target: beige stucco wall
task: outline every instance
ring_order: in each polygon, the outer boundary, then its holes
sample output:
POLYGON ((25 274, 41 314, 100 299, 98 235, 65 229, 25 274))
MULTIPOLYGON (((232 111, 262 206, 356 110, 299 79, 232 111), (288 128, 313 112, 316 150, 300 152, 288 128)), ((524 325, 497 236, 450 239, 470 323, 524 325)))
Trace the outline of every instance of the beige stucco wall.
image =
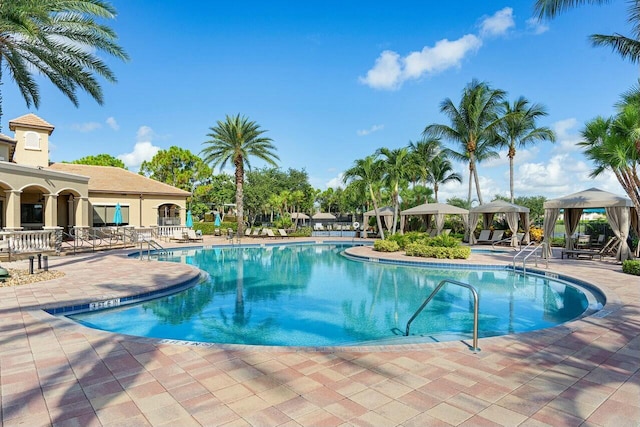
POLYGON ((40 129, 29 129, 22 127, 16 127, 14 139, 17 141, 14 157, 14 162, 21 165, 26 165, 46 167, 48 166, 49 156, 49 137, 48 132, 40 129), (37 134, 39 143, 38 149, 34 148, 25 147, 26 135, 29 131, 37 134))
POLYGON ((90 205, 90 211, 92 216, 94 205, 106 205, 110 206, 118 203, 122 206, 128 206, 129 210, 129 224, 138 227, 147 227, 157 225, 158 207, 165 204, 173 204, 179 206, 181 210, 180 221, 183 226, 186 218, 186 198, 182 197, 159 195, 122 194, 112 194, 102 193, 98 194, 90 193, 89 199, 90 205))

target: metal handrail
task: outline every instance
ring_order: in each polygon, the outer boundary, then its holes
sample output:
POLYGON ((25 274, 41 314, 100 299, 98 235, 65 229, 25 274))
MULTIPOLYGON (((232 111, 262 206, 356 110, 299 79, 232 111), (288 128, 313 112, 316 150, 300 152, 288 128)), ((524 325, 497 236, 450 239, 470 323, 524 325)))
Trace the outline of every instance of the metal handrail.
POLYGON ((413 321, 423 310, 426 306, 440 290, 445 284, 449 283, 469 289, 473 295, 474 301, 474 313, 473 336, 473 344, 472 351, 481 351, 478 347, 478 322, 479 300, 477 290, 472 285, 457 281, 448 279, 443 279, 425 301, 421 305, 409 320, 407 323, 405 335, 409 337, 410 326, 413 321))
MULTIPOLYGON (((534 247, 532 251, 527 252, 522 261, 523 265, 523 273, 526 273, 526 262, 529 257, 535 254, 536 255, 534 259, 536 268, 538 265, 538 257, 537 255, 539 250, 541 249, 545 250, 548 244, 543 241, 539 245, 534 247)), ((516 258, 520 255, 525 253, 526 249, 531 246, 536 244, 536 242, 531 242, 513 257, 513 268, 515 271, 516 263, 516 258)), ((546 263, 546 268, 548 268, 548 258, 545 257, 546 263)))

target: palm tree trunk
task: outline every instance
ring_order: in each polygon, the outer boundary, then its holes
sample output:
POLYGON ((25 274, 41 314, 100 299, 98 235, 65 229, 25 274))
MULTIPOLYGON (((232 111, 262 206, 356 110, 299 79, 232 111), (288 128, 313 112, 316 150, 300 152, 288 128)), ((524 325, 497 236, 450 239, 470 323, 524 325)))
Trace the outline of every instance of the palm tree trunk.
POLYGON ((471 157, 471 166, 475 183, 477 196, 478 196, 478 201, 481 206, 483 203, 480 186, 479 183, 479 177, 477 171, 475 160, 475 156, 472 152, 471 157))
POLYGON ((472 187, 473 171, 473 169, 471 161, 469 163, 469 176, 468 189, 468 193, 467 204, 470 209, 471 207, 472 187))
POLYGON ((513 205, 515 199, 514 198, 514 159, 513 157, 509 157, 510 169, 510 201, 513 205))
MULTIPOLYGON (((384 240, 384 231, 382 226, 381 217, 380 218, 378 207, 375 196, 372 186, 369 186, 370 192, 370 193, 374 207, 375 214, 378 226, 378 228, 380 232, 381 239, 384 240)), ((366 230, 366 224, 365 226, 364 224, 365 228, 366 230)))
POLYGON ((240 159, 235 162, 236 169, 235 173, 236 189, 236 199, 237 221, 237 235, 241 237, 244 233, 244 225, 243 218, 244 214, 243 209, 243 184, 244 174, 243 161, 244 160, 240 159))

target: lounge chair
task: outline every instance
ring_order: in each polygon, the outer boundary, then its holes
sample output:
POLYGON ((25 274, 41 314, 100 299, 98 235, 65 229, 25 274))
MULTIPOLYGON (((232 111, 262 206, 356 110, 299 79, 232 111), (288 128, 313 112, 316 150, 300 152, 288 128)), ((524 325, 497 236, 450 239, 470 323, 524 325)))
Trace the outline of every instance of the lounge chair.
POLYGON ((251 228, 246 228, 244 233, 246 237, 250 237, 251 236, 251 232, 252 232, 251 228))
POLYGON ((582 258, 586 258, 593 259, 594 256, 602 259, 603 256, 613 255, 616 253, 619 243, 619 239, 616 237, 611 237, 604 247, 598 250, 586 249, 563 249, 561 253, 561 258, 567 257, 568 258, 575 258, 577 259, 582 258))
POLYGON ((196 234, 195 230, 191 229, 188 229, 187 231, 187 235, 188 241, 203 241, 203 237, 196 234))
POLYGON ((275 238, 276 237, 272 229, 268 228, 266 228, 263 231, 267 234, 265 235, 271 238, 275 238))
POLYGON ((493 243, 490 239, 491 235, 491 230, 486 229, 481 231, 476 241, 477 243, 482 244, 493 243))
POLYGON ((185 235, 184 231, 179 230, 175 230, 170 238, 171 241, 176 241, 179 243, 183 243, 188 241, 188 237, 185 235))
POLYGON ((494 230, 492 234, 491 235, 490 239, 486 239, 482 240, 478 239, 477 243, 482 244, 493 244, 503 239, 505 230, 494 230))
POLYGON ((575 249, 587 249, 590 247, 591 237, 590 235, 579 235, 576 242, 575 247, 575 249))
POLYGON ((288 238, 291 236, 288 236, 287 232, 283 229, 278 229, 278 234, 279 232, 280 237, 284 238, 288 238))

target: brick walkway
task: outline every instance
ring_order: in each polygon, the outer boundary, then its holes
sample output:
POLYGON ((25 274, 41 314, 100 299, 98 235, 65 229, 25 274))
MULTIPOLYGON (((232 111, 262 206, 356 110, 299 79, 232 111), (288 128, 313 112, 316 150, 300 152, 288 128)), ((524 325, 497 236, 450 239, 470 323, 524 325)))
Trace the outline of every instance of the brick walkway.
MULTIPOLYGON (((216 345, 203 347, 164 344, 157 340, 119 335, 89 329, 40 311, 44 307, 63 306, 141 293, 178 283, 199 273, 187 265, 142 261, 115 252, 50 258, 50 268, 66 272, 65 278, 16 287, 0 288, 0 398, 2 426, 139 426, 245 425, 268 426, 517 426, 640 426, 640 278, 622 274, 620 266, 608 261, 552 260, 548 270, 573 276, 597 285, 608 298, 601 316, 593 316, 543 331, 480 340, 481 352, 474 354, 461 342, 406 345, 391 347, 306 349, 216 345)), ((511 255, 475 255, 466 263, 499 264, 511 262, 511 255)), ((24 262, 4 263, 4 267, 25 268, 24 262)), ((206 239, 205 244, 224 243, 224 239, 206 239)))

